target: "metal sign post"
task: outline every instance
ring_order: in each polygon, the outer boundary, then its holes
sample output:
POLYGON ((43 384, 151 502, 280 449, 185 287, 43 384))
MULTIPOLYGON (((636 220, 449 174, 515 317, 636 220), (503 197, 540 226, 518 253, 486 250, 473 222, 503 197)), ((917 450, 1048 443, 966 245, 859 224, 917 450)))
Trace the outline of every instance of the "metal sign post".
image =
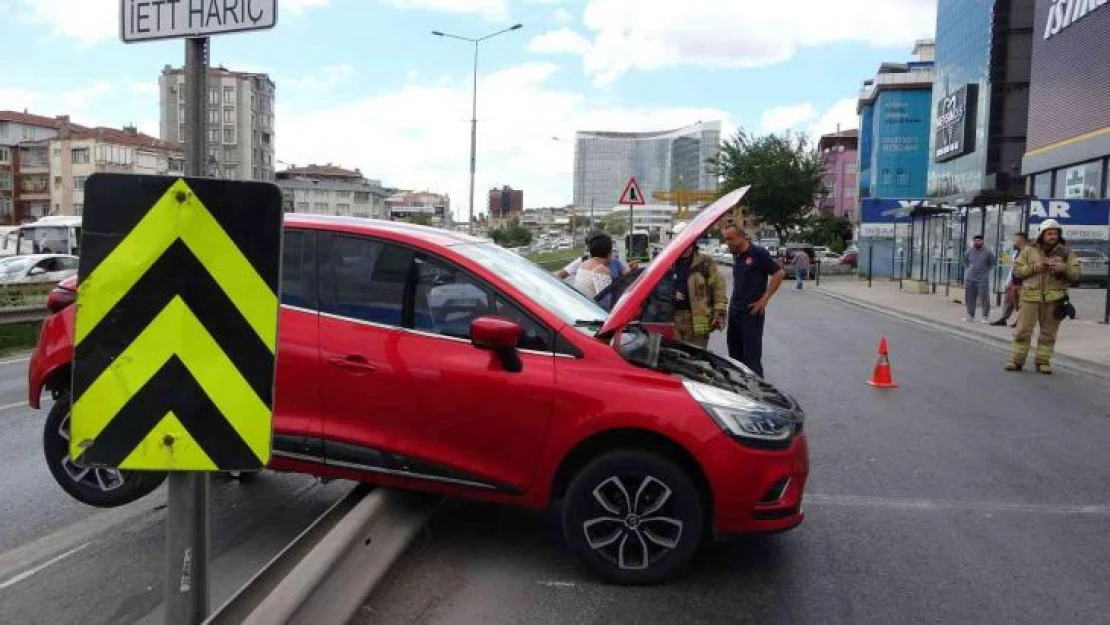
MULTIPOLYGON (((269 29, 277 23, 277 0, 244 0, 205 7, 204 3, 182 2, 140 2, 120 0, 120 38, 125 43, 185 38, 185 85, 186 101, 185 174, 195 179, 205 176, 207 125, 207 79, 209 63, 209 35, 269 29)), ((209 613, 210 519, 209 515, 210 471, 231 469, 243 461, 214 457, 210 454, 189 455, 190 447, 177 433, 162 433, 161 444, 171 450, 168 484, 166 533, 165 623, 172 625, 193 625, 201 623, 209 613)), ((227 207, 203 207, 195 193, 186 191, 188 184, 174 192, 179 211, 189 211, 203 221, 211 208, 218 217, 227 207)), ((257 257, 278 253, 268 249, 247 251, 257 257)), ((279 203, 276 222, 275 236, 280 240, 280 207, 279 203)), ((272 204, 273 197, 258 191, 255 197, 272 204)), ((258 449, 254 449, 256 456, 248 465, 257 460, 264 464, 266 459, 257 457, 258 449)), ((198 270, 181 268, 184 273, 195 274, 198 270)), ((269 434, 267 430, 265 444, 268 451, 269 434)), ((210 422, 213 416, 210 411, 206 416, 210 422)), ((96 298, 95 291, 86 297, 96 298)))

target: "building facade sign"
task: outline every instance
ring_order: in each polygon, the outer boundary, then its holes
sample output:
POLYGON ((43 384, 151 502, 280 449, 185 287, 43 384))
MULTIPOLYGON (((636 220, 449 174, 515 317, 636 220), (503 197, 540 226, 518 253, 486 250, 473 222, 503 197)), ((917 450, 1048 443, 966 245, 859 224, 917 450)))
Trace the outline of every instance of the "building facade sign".
POLYGON ((940 99, 937 105, 935 124, 936 129, 935 140, 935 161, 945 162, 974 151, 975 126, 973 117, 976 106, 977 85, 969 84, 940 99))
POLYGON ((1055 0, 1048 12, 1043 39, 1048 40, 1081 19, 1110 3, 1110 0, 1055 0))

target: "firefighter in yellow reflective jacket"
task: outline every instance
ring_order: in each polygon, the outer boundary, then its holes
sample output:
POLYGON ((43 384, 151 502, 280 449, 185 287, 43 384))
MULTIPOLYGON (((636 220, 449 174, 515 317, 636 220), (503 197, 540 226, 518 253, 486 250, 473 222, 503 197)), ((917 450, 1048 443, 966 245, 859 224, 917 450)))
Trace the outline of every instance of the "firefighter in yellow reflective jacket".
POLYGON ((1063 317, 1056 309, 1065 302, 1069 285, 1080 278, 1078 259, 1065 244, 1059 223, 1052 219, 1047 219, 1041 225, 1040 233, 1036 242, 1024 248, 1015 261, 1014 276, 1022 280, 1021 303, 1010 359, 1004 368, 1008 371, 1021 371, 1027 358, 1034 327, 1039 325, 1040 331, 1034 359, 1037 371, 1044 374, 1052 374, 1051 359, 1059 327, 1063 317))
MULTIPOLYGON (((714 262, 707 256, 697 251, 696 244, 684 251, 672 269, 675 308, 674 323, 676 338, 706 349, 711 331, 724 328, 728 305, 724 282, 714 262)), ((676 235, 687 225, 680 221, 671 232, 676 235)))

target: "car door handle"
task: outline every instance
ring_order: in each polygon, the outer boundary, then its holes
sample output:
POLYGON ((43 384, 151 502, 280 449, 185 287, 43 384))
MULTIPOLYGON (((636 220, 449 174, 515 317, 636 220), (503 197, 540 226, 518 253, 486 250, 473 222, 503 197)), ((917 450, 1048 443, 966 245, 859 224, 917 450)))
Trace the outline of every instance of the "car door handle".
POLYGON ((364 357, 360 355, 348 355, 343 357, 337 356, 329 358, 329 362, 338 367, 359 373, 367 373, 376 371, 377 366, 370 362, 364 357))

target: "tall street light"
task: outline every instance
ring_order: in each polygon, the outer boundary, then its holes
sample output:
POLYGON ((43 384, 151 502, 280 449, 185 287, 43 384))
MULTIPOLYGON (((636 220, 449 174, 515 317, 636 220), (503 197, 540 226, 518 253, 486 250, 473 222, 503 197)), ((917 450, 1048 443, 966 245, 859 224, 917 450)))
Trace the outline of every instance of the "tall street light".
POLYGON ((507 32, 521 29, 523 25, 518 23, 510 27, 476 39, 438 31, 431 31, 434 36, 452 38, 473 43, 474 47, 473 87, 472 100, 471 140, 470 157, 470 187, 469 210, 469 233, 474 234, 474 202, 476 158, 476 130, 477 122, 476 115, 477 87, 478 43, 507 32))

